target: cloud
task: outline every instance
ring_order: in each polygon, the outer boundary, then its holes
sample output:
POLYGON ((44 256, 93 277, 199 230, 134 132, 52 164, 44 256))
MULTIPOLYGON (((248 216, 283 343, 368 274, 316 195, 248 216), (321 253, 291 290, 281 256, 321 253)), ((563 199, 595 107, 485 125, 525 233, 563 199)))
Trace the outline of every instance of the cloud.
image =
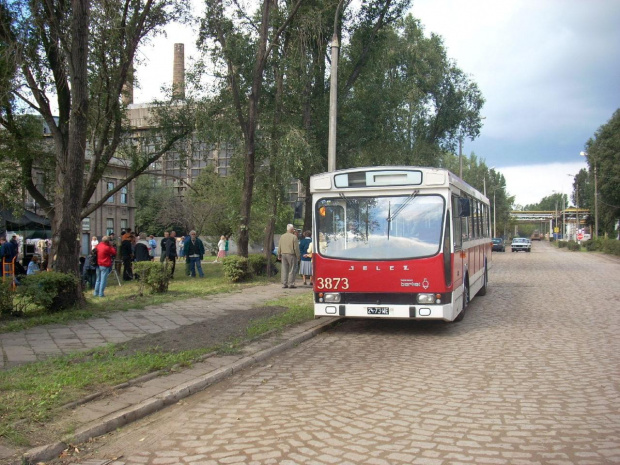
POLYGON ((423 23, 427 33, 434 32, 442 36, 450 57, 478 84, 486 100, 482 113, 485 118, 480 138, 469 145, 475 153, 497 167, 554 161, 570 161, 600 126, 606 122, 620 105, 620 61, 613 59, 620 55, 620 2, 567 0, 547 0, 543 2, 499 2, 492 0, 416 0, 411 13, 423 23))
POLYGON ((515 204, 523 206, 540 202, 543 198, 552 195, 554 191, 567 195, 571 204, 572 188, 575 175, 582 169, 588 169, 584 158, 575 162, 562 163, 556 162, 552 163, 502 168, 496 169, 506 178, 506 189, 508 194, 516 197, 515 204))

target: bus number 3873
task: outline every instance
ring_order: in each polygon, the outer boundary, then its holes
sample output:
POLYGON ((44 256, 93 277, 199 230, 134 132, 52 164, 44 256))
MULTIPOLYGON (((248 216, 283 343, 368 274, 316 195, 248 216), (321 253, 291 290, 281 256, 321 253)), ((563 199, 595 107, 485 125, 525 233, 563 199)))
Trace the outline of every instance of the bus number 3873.
POLYGON ((336 290, 347 290, 349 287, 349 283, 348 278, 324 278, 320 277, 316 279, 317 289, 336 290))

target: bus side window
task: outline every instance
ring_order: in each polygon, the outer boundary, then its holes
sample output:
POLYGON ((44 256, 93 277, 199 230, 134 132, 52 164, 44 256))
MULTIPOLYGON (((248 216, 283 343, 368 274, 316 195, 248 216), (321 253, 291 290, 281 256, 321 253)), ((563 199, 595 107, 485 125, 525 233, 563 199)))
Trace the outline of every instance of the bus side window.
POLYGON ((453 194, 452 199, 452 208, 453 240, 454 249, 459 251, 462 247, 462 219, 460 216, 460 206, 459 197, 453 194))

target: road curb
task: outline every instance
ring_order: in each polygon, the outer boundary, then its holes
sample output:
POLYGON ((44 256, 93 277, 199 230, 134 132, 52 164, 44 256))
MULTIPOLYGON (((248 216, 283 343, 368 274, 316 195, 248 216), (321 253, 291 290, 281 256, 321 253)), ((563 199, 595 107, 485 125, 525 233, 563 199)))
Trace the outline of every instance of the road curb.
POLYGON ((337 324, 342 319, 334 318, 319 324, 319 325, 294 335, 282 342, 274 346, 246 356, 228 366, 219 368, 214 371, 181 384, 142 402, 110 414, 94 423, 81 428, 60 441, 30 449, 22 455, 21 464, 35 464, 55 459, 67 448, 86 442, 96 437, 101 436, 158 411, 202 390, 247 368, 257 364, 298 345, 307 340, 312 338, 337 324))

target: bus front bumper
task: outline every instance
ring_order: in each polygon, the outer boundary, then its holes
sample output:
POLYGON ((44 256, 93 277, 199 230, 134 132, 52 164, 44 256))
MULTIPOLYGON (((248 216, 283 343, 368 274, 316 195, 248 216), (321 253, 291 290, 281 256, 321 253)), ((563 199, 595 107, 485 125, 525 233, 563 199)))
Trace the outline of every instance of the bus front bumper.
POLYGON ((314 313, 316 317, 330 316, 335 317, 370 318, 437 320, 453 321, 456 316, 452 304, 438 305, 416 305, 412 306, 404 305, 391 305, 387 304, 374 306, 365 304, 314 303, 314 313))

